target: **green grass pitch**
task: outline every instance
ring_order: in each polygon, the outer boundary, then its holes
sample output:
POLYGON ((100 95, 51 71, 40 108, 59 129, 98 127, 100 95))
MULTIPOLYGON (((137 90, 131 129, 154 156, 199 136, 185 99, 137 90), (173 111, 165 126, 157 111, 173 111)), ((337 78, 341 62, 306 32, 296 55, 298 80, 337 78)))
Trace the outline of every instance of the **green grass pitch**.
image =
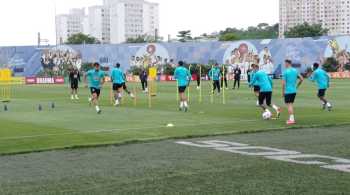
MULTIPOLYGON (((297 124, 291 128, 285 125, 287 115, 282 99, 280 81, 275 80, 274 102, 285 109, 280 120, 263 121, 252 91, 243 83, 240 90, 226 90, 226 104, 222 105, 222 96, 215 95, 213 105, 209 93, 211 88, 208 82, 203 83, 203 102, 199 103, 199 92, 192 82, 190 93, 190 109, 188 113, 178 111, 175 83, 158 83, 158 94, 152 101, 152 108, 148 107, 147 94, 137 93, 137 105, 129 98, 125 99, 122 106, 117 108, 110 105, 110 85, 106 85, 102 91, 101 107, 103 111, 101 115, 97 115, 93 107, 88 104, 89 89, 80 88, 80 101, 71 101, 68 87, 44 85, 28 86, 14 86, 12 101, 7 104, 8 112, 0 106, 0 194, 151 194, 259 194, 263 195, 284 194, 348 194, 350 190, 350 174, 331 170, 322 169, 318 166, 299 165, 265 159, 261 157, 244 156, 207 149, 184 146, 174 143, 179 140, 222 140, 283 149, 295 150, 304 153, 326 155, 350 159, 350 105, 349 80, 334 80, 327 96, 335 106, 332 112, 323 111, 319 101, 316 97, 316 85, 307 81, 300 88, 296 103, 296 114, 297 124), (170 123, 175 124, 171 129, 165 126, 170 123), (43 107, 43 111, 38 111, 39 104, 43 107), (51 108, 51 103, 55 103, 56 109, 51 108)), ((129 89, 140 88, 137 83, 129 83, 129 89)))
MULTIPOLYGON (((191 107, 188 113, 179 112, 176 97, 176 87, 174 83, 159 83, 158 88, 158 96, 152 100, 153 108, 149 109, 147 95, 139 93, 136 108, 130 98, 125 99, 123 107, 118 108, 112 107, 109 100, 110 86, 106 85, 102 91, 102 99, 101 103, 103 111, 102 115, 97 115, 92 107, 88 103, 88 89, 80 88, 80 101, 70 101, 69 96, 69 90, 67 86, 15 86, 12 102, 8 105, 9 111, 0 110, 0 154, 7 154, 86 146, 120 144, 128 142, 145 141, 173 138, 178 138, 260 131, 288 128, 285 124, 287 115, 284 109, 281 120, 271 121, 263 121, 259 109, 255 106, 256 101, 251 90, 244 84, 239 91, 226 90, 227 100, 226 106, 222 104, 222 96, 214 96, 214 104, 210 104, 209 83, 203 83, 203 103, 199 103, 198 91, 192 85, 190 95, 191 107), (174 128, 165 128, 168 123, 175 124, 174 128), (49 106, 52 102, 57 106, 53 111, 49 106), (43 107, 43 112, 37 111, 40 103, 43 107)), ((349 81, 345 80, 334 80, 331 88, 328 92, 328 96, 334 105, 334 112, 326 112, 321 110, 320 102, 316 97, 316 87, 311 83, 306 81, 299 91, 296 104, 296 116, 298 124, 294 127, 303 127, 333 125, 349 123, 350 102, 349 81)), ((275 81, 274 101, 279 105, 283 106, 279 81, 275 81)), ((139 88, 138 84, 129 83, 129 89, 139 88)))

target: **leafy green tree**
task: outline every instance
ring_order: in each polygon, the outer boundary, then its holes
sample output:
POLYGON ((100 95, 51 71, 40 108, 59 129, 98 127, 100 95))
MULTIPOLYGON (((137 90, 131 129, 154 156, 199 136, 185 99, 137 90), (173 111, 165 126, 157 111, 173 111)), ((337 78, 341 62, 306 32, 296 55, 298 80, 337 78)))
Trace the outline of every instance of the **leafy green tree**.
POLYGON ((180 42, 184 42, 189 41, 193 39, 191 35, 191 30, 188 30, 184 31, 179 31, 177 37, 178 37, 180 42))
POLYGON ((145 35, 141 35, 135 38, 128 38, 126 42, 127 43, 152 43, 156 42, 155 38, 153 36, 145 35))
POLYGON ((279 29, 279 24, 275 24, 271 26, 266 23, 261 23, 256 26, 251 26, 246 29, 228 28, 227 27, 224 31, 220 31, 219 35, 220 37, 228 33, 233 33, 238 37, 236 38, 240 40, 255 39, 273 39, 278 37, 279 29))
POLYGON ((81 33, 77 33, 79 34, 75 34, 69 37, 66 43, 67 44, 77 45, 78 44, 99 44, 100 42, 99 40, 94 37, 81 33))
POLYGON ((329 31, 328 29, 324 29, 321 24, 313 24, 311 25, 305 22, 306 23, 301 24, 289 29, 286 33, 285 31, 285 37, 288 38, 308 37, 315 37, 320 36, 327 35, 328 31, 329 31))
POLYGON ((236 34, 231 32, 232 33, 229 33, 221 34, 219 38, 219 41, 232 41, 239 40, 239 38, 236 34))

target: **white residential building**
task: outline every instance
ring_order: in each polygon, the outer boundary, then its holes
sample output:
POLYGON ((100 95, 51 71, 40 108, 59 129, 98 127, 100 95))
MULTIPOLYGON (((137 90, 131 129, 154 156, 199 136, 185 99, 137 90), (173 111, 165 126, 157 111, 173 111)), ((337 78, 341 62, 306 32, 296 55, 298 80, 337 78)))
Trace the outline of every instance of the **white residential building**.
POLYGON ((71 9, 68 14, 57 15, 56 18, 56 33, 57 35, 56 40, 58 44, 61 44, 67 41, 67 40, 71 35, 79 33, 84 32, 84 21, 86 17, 85 14, 85 9, 71 9))
POLYGON ((279 0, 280 6, 280 30, 280 37, 283 38, 286 31, 291 28, 302 23, 306 22, 310 24, 321 24, 325 28, 329 29, 329 35, 339 35, 350 34, 350 0, 279 0))
POLYGON ((89 7, 87 16, 81 12, 78 14, 77 10, 71 10, 69 14, 65 15, 58 15, 56 18, 57 38, 59 43, 64 43, 67 39, 67 38, 73 34, 81 32, 85 33, 97 38, 101 42, 106 44, 110 43, 115 44, 124 42, 129 38, 135 38, 144 35, 155 37, 159 34, 159 8, 157 3, 153 3, 142 0, 104 0, 102 5, 89 7), (80 28, 77 28, 77 26, 80 21, 80 28))

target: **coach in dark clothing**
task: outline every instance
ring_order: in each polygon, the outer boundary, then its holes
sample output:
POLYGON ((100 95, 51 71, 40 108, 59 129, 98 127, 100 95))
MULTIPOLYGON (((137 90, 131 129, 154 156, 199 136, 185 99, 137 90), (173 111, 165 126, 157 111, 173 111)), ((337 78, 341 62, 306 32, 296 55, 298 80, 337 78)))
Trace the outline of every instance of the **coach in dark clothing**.
POLYGON ((144 92, 148 92, 148 84, 147 79, 148 81, 148 75, 146 70, 144 69, 143 69, 140 74, 139 77, 141 82, 142 88, 144 92))
POLYGON ((236 88, 237 85, 238 89, 240 88, 240 84, 241 76, 242 72, 240 68, 237 66, 235 70, 234 68, 234 84, 233 89, 237 89, 236 88))

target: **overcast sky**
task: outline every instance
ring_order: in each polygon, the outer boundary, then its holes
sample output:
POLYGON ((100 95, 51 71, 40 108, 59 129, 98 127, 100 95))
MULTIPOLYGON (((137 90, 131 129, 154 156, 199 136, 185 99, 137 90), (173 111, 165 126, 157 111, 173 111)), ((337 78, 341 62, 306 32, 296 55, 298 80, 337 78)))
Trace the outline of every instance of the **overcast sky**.
MULTIPOLYGON (((160 35, 166 38, 169 33, 174 38, 179 30, 192 30, 193 35, 199 35, 203 33, 209 33, 231 27, 243 28, 263 22, 273 24, 278 22, 278 0, 150 0, 160 4, 160 35)), ((0 8, 0 24, 1 28, 0 35, 0 46, 17 45, 36 45, 37 32, 41 32, 42 38, 48 38, 53 45, 55 41, 55 0, 2 0, 0 8)), ((85 7, 102 3, 102 0, 56 0, 57 13, 66 13, 70 8, 79 7, 85 7)))

